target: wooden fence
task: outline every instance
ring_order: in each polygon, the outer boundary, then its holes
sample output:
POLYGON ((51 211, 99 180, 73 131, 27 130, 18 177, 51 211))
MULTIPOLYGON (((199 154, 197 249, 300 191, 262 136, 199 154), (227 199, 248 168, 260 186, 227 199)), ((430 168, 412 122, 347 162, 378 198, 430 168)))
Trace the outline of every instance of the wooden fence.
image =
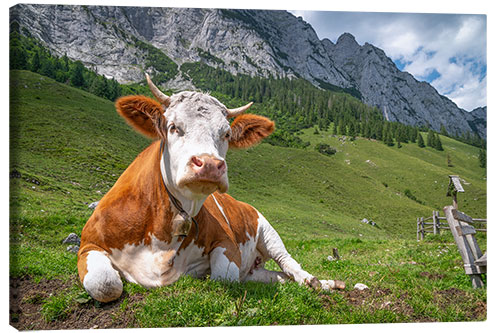
MULTIPOLYGON (((432 216, 425 218, 423 217, 417 218, 417 241, 425 239, 425 233, 431 233, 436 235, 440 234, 441 230, 450 230, 446 217, 439 216, 439 211, 433 211, 432 216)), ((485 232, 487 231, 486 227, 487 219, 473 218, 472 222, 476 231, 485 232)))

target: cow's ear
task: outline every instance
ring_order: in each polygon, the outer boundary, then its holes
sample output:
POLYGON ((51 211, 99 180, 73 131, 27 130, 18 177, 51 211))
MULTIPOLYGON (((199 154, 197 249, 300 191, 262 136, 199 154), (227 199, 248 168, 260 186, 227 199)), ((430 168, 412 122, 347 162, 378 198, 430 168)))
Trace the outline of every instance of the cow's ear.
POLYGON ((265 117, 249 114, 244 114, 235 118, 231 126, 232 134, 228 145, 232 148, 246 148, 258 144, 263 139, 271 134, 274 130, 274 122, 265 117))
POLYGON ((140 133, 150 138, 155 139, 164 137, 165 119, 163 116, 164 111, 162 105, 153 99, 143 96, 125 96, 117 100, 115 104, 118 113, 125 119, 128 124, 140 133))

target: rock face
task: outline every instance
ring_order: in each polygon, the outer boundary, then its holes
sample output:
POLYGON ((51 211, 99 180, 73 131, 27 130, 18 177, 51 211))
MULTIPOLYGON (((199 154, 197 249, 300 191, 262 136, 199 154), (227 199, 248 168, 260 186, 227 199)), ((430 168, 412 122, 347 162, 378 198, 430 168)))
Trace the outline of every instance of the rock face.
MULTIPOLYGON (((122 83, 142 81, 144 71, 152 69, 147 59, 151 49, 159 50, 179 66, 183 63, 201 61, 215 67, 220 67, 234 74, 242 73, 254 76, 301 77, 322 88, 334 86, 347 88, 366 103, 380 108, 388 120, 415 125, 427 125, 439 132, 442 123, 450 133, 475 132, 484 138, 486 134, 486 112, 481 110, 469 113, 459 108, 449 99, 441 95, 428 83, 418 81, 409 73, 401 72, 382 50, 368 43, 361 47, 350 33, 345 33, 334 43, 327 39, 319 40, 313 28, 306 22, 285 11, 128 7, 45 5, 22 5, 13 6, 10 11, 11 17, 58 55, 66 54, 69 58, 82 61, 85 65, 108 77, 112 77, 122 83)), ((167 85, 172 89, 192 89, 193 85, 179 73, 167 85)))
POLYGON ((486 138, 487 116, 487 107, 485 106, 483 107, 479 107, 466 114, 468 120, 467 120, 472 129, 476 131, 482 138, 486 138))

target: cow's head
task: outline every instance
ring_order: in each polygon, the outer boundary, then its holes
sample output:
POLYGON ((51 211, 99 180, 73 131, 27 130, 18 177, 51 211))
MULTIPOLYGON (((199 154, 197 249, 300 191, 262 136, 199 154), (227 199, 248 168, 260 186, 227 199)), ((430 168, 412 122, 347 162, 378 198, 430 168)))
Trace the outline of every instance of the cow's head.
POLYGON ((211 95, 195 92, 183 92, 169 96, 162 93, 151 81, 146 74, 151 91, 158 101, 142 96, 128 96, 120 98, 116 103, 117 111, 126 119, 129 124, 141 133, 151 138, 162 138, 165 143, 164 165, 169 184, 188 199, 196 199, 210 194, 216 191, 224 192, 228 190, 227 167, 225 159, 228 148, 245 148, 257 144, 264 138, 271 134, 274 129, 274 123, 265 117, 249 114, 241 114, 250 107, 252 103, 236 109, 229 109, 211 95), (230 124, 229 119, 234 117, 234 121, 230 124))

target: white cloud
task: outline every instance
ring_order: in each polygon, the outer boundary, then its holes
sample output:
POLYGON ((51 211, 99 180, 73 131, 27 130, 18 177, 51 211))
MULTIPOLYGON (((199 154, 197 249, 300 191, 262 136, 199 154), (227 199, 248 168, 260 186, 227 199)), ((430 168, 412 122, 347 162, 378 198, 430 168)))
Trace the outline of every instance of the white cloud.
POLYGON ((344 32, 351 32, 355 37, 359 44, 370 43, 384 50, 389 57, 403 66, 401 69, 414 75, 418 80, 430 82, 439 92, 453 100, 458 106, 470 111, 476 107, 486 105, 486 15, 425 14, 348 12, 316 12, 298 11, 293 13, 301 16, 315 28, 319 38, 328 38, 335 42, 338 37, 344 32))

